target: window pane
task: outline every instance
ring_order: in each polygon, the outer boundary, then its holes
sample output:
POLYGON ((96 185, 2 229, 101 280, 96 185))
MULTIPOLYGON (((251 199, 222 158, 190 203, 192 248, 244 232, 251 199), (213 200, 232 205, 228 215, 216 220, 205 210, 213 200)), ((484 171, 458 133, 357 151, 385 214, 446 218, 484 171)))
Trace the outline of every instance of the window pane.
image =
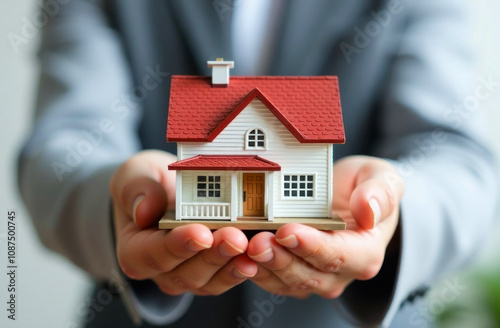
POLYGON ((209 191, 209 197, 214 197, 214 191, 209 191))
POLYGON ((210 176, 208 177, 209 181, 209 182, 213 182, 214 180, 214 176, 210 176))
POLYGON ((220 197, 220 191, 215 191, 215 197, 220 197))
POLYGON ((197 188, 198 189, 206 189, 206 183, 198 183, 197 188))
POLYGON ((220 182, 221 178, 220 176, 215 176, 215 182, 220 182))
POLYGON ((198 176, 197 178, 199 179, 196 181, 201 182, 205 182, 206 180, 206 176, 198 176))
POLYGON ((220 184, 215 184, 215 189, 221 190, 220 189, 220 184))
POLYGON ((199 197, 206 197, 206 191, 202 190, 198 190, 197 195, 199 197))
POLYGON ((302 174, 304 175, 283 175, 283 186, 284 194, 283 192, 284 197, 314 197, 314 175, 308 175, 302 174))
POLYGON ((249 131, 246 138, 245 143, 246 141, 246 147, 255 149, 256 148, 265 148, 265 135, 263 131, 259 129, 254 129, 250 131, 249 131))
POLYGON ((215 184, 211 183, 208 185, 208 189, 211 189, 209 190, 214 189, 214 185, 215 184))

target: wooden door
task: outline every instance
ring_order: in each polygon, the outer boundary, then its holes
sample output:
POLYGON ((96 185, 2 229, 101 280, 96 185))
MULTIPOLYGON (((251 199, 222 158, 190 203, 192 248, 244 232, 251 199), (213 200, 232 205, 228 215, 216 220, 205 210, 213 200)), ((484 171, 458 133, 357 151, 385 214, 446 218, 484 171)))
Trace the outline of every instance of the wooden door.
POLYGON ((243 216, 251 216, 264 217, 264 199, 265 177, 265 173, 243 173, 243 216))

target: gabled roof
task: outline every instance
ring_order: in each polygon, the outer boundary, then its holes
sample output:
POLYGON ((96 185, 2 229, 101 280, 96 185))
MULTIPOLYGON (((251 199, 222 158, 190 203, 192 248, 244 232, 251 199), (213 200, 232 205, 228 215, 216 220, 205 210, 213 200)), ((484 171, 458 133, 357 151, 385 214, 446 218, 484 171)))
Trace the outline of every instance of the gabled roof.
POLYGON ((184 76, 172 76, 167 129, 167 141, 182 142, 186 141, 199 142, 213 141, 218 134, 256 97, 262 101, 268 108, 301 143, 344 143, 345 139, 341 108, 338 80, 336 76, 302 77, 231 77, 229 86, 225 88, 212 87, 210 77, 184 76))
POLYGON ((169 165, 168 170, 212 170, 251 171, 280 171, 281 169, 280 165, 276 163, 255 155, 200 155, 178 161, 169 165))

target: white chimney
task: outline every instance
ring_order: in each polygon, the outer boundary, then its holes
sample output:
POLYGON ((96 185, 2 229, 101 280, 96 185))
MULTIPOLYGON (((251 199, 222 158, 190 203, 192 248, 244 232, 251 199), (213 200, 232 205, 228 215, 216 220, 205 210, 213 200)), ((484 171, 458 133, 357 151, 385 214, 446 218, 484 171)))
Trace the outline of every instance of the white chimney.
POLYGON ((224 61, 223 58, 218 58, 214 61, 207 61, 207 67, 212 69, 212 87, 227 87, 229 83, 230 76, 229 71, 230 68, 234 68, 234 61, 224 61))

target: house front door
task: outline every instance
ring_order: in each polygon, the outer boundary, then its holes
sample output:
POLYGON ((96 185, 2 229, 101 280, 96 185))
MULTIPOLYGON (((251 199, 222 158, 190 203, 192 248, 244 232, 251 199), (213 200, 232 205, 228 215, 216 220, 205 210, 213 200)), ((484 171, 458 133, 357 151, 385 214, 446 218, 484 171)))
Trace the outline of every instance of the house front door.
POLYGON ((243 173, 243 216, 264 217, 264 197, 265 177, 265 173, 243 173))

